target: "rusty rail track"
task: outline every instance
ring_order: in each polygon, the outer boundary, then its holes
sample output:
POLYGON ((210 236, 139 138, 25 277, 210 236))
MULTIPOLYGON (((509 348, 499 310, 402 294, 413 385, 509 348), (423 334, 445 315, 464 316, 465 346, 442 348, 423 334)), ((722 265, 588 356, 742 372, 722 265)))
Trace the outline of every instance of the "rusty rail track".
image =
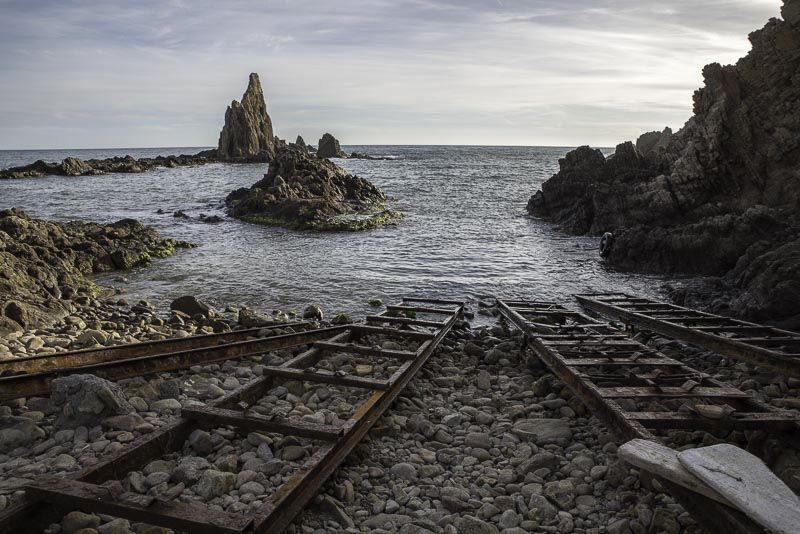
MULTIPOLYGON (((299 512, 313 499, 319 488, 390 405, 464 313, 462 302, 410 298, 403 301, 403 309, 388 310, 379 315, 371 316, 366 325, 351 325, 329 332, 327 342, 313 342, 309 348, 278 367, 266 369, 263 376, 203 407, 183 410, 179 420, 149 435, 140 437, 131 446, 116 453, 108 459, 65 478, 43 477, 27 486, 25 500, 0 514, 0 532, 38 532, 47 525, 58 520, 64 511, 76 509, 105 514, 183 531, 214 534, 225 533, 281 533, 299 512), (293 475, 270 496, 256 513, 249 515, 215 511, 200 504, 158 500, 124 491, 117 481, 130 471, 140 469, 148 462, 171 451, 179 450, 194 429, 227 426, 241 432, 258 431, 308 438, 322 443, 293 475), (251 413, 247 410, 277 384, 287 379, 340 384, 349 387, 360 387, 372 392, 342 427, 301 423, 277 417, 267 417, 251 413), (324 374, 312 367, 331 351, 388 358, 395 357, 403 362, 387 380, 362 381, 356 385, 351 382, 354 377, 324 374), (416 351, 388 351, 357 344, 359 338, 370 333, 420 342, 416 351), (405 324, 393 329, 399 315, 417 315, 435 315, 426 330, 416 330, 405 324)), ((297 334, 294 339, 296 346, 307 344, 308 340, 297 334)))
POLYGON ((0 361, 0 402, 22 397, 48 395, 50 383, 54 378, 79 373, 87 373, 111 380, 116 380, 155 373, 171 371, 243 357, 308 343, 327 338, 333 333, 341 331, 342 327, 309 330, 311 323, 299 322, 219 334, 215 334, 74 351, 0 361), (301 332, 281 333, 287 329, 299 329, 301 332))
MULTIPOLYGON (((746 430, 760 430, 771 433, 785 432, 790 436, 800 430, 800 416, 777 410, 736 389, 632 339, 611 325, 550 302, 497 300, 497 305, 503 317, 524 333, 532 349, 554 374, 621 438, 627 441, 635 438, 658 440, 658 434, 675 429, 715 431, 746 430)), ((709 532, 751 533, 763 531, 741 513, 663 480, 660 480, 682 503, 709 532)))
POLYGON ((621 293, 576 294, 577 299, 584 308, 600 315, 696 345, 718 353, 790 376, 800 378, 800 334, 789 331, 703 312, 646 298, 635 297, 621 293))

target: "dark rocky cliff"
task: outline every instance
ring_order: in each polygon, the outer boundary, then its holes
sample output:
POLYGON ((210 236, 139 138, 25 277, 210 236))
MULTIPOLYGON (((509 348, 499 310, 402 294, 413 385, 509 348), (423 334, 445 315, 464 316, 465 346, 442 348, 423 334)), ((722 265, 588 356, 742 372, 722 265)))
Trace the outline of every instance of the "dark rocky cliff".
POLYGON ((275 153, 275 142, 272 123, 266 109, 266 105, 258 74, 252 72, 249 77, 249 83, 240 103, 234 100, 226 110, 224 126, 220 134, 217 152, 219 159, 223 161, 254 161, 259 162, 270 161, 275 153))
MULTIPOLYGON (((607 262, 626 269, 695 273, 723 277, 715 282, 716 291, 708 294, 716 311, 731 312, 750 318, 800 326, 800 310, 793 304, 800 301, 800 88, 800 0, 785 0, 781 19, 773 19, 749 36, 753 49, 734 66, 708 65, 703 70, 705 85, 694 94, 694 116, 673 136, 670 131, 645 133, 636 143, 622 143, 609 158, 588 147, 579 147, 560 161, 560 170, 528 202, 529 213, 555 221, 565 232, 598 235, 610 230, 616 237, 607 262)), ((692 291, 681 293, 683 299, 696 299, 701 295, 692 291)))

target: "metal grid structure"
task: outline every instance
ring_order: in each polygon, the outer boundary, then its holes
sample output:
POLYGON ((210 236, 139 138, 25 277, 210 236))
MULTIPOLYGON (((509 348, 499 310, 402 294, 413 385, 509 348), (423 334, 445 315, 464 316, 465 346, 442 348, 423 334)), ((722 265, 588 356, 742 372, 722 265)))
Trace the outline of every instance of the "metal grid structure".
POLYGON ((312 324, 305 322, 295 322, 260 328, 223 333, 130 344, 25 357, 0 361, 0 403, 22 397, 48 395, 50 383, 54 378, 79 373, 88 373, 110 380, 117 380, 146 374, 171 371, 243 357, 320 340, 342 331, 342 327, 309 330, 312 324), (288 334, 284 333, 287 329, 300 331, 288 334))
POLYGON ((800 334, 789 331, 694 310, 646 298, 636 297, 621 293, 576 294, 577 301, 586 309, 608 318, 690 343, 727 356, 775 371, 785 375, 800 378, 800 334))
MULTIPOLYGON (((27 486, 25 500, 0 514, 0 532, 39 532, 44 526, 57 520, 64 511, 75 509, 110 515, 193 533, 281 533, 299 512, 312 500, 323 483, 359 442, 430 356, 463 314, 463 302, 410 298, 405 298, 399 306, 389 306, 384 313, 368 317, 368 325, 347 325, 323 341, 316 341, 306 350, 277 367, 267 367, 263 376, 203 407, 183 410, 181 419, 139 440, 101 463, 66 478, 41 478, 27 486), (320 445, 298 470, 268 498, 257 513, 249 515, 215 511, 202 505, 164 500, 125 491, 118 481, 130 471, 139 469, 149 461, 171 451, 179 450, 195 428, 226 426, 241 432, 258 431, 309 438, 320 445), (372 392, 342 427, 303 423, 249 413, 248 409, 281 381, 287 379, 335 384, 366 389, 372 392), (321 372, 313 367, 331 351, 343 353, 398 359, 404 363, 386 380, 321 372), (357 343, 363 335, 377 335, 419 342, 415 351, 384 350, 357 343), (441 320, 417 319, 417 314, 445 318, 441 320), (408 325, 425 327, 421 331, 408 325)), ((295 346, 307 344, 307 340, 297 336, 295 346)))
MULTIPOLYGON (((674 429, 717 431, 740 430, 762 430, 774 435, 780 432, 797 435, 800 425, 800 417, 787 412, 779 411, 734 388, 636 341, 612 326, 551 302, 511 300, 498 300, 497 304, 502 316, 525 334, 534 352, 584 403, 592 413, 599 417, 621 438, 627 441, 635 438, 658 440, 658 433, 674 429)), ((666 481, 661 481, 710 532, 750 533, 763 531, 739 512, 699 496, 666 481)))

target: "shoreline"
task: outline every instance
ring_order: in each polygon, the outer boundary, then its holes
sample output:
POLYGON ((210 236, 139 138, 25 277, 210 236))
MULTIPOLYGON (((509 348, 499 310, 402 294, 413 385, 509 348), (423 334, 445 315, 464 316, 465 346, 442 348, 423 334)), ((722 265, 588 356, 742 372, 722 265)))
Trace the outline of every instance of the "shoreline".
MULTIPOLYGON (((494 324, 452 333, 361 445, 327 482, 312 506, 300 514, 288 533, 354 528, 409 532, 448 532, 449 528, 463 529, 558 532, 606 526, 613 532, 648 529, 690 533, 700 532, 688 514, 670 497, 647 488, 642 478, 615 457, 620 442, 559 381, 521 348, 522 336, 494 324), (515 429, 525 421, 546 423, 555 441, 527 442, 515 429)), ((200 406, 256 378, 262 365, 278 365, 297 351, 275 351, 264 356, 254 356, 140 378, 116 380, 124 398, 134 409, 131 416, 116 416, 101 424, 72 428, 57 427, 58 414, 46 398, 32 398, 6 403, 1 414, 26 428, 30 440, 0 454, 0 510, 12 505, 17 486, 45 472, 71 473, 178 419, 181 408, 200 406)), ((198 500, 242 514, 260 503, 259 494, 268 493, 300 464, 276 443, 255 432, 235 437, 221 429, 199 433, 179 452, 150 462, 121 481, 131 491, 151 494, 157 486, 171 498, 198 500), (235 482, 221 493, 205 494, 202 472, 235 472, 235 482), (268 459, 259 452, 265 442, 276 452, 268 459)), ((158 340, 244 327, 232 309, 204 318, 153 308, 143 301, 131 304, 115 298, 88 301, 58 325, 13 335, 17 356, 133 341, 158 340)), ((800 410, 800 380, 780 379, 737 362, 665 338, 637 335, 668 355, 681 355, 688 364, 742 387, 773 406, 800 410)), ((266 397, 304 421, 318 413, 345 416, 362 398, 324 385, 308 388, 291 381, 266 397)), ((74 512, 64 517, 60 526, 68 533, 76 523, 102 531, 152 533, 144 524, 74 512)), ((684 433, 685 443, 713 444, 717 438, 703 432, 684 433)), ((797 451, 785 450, 789 475, 800 469, 789 460, 797 451)), ((254 313, 266 321, 287 316, 254 313)), ((0 443, 8 444, 8 432, 0 429, 0 443)), ((482 308, 482 315, 496 316, 494 308, 482 308)), ((390 372, 378 362, 374 372, 390 372)))

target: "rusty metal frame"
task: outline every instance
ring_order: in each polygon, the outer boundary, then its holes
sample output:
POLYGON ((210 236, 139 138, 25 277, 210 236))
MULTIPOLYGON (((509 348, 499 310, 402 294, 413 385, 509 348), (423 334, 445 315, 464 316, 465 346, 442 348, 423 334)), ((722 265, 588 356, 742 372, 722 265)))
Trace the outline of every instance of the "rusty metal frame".
MULTIPOLYGON (((313 499, 320 487, 392 403, 406 385, 427 360, 463 314, 464 304, 457 301, 426 301, 415 298, 403 301, 403 305, 422 303, 452 305, 450 315, 432 332, 410 331, 409 338, 421 340, 413 359, 405 359, 400 368, 362 403, 342 428, 336 429, 322 425, 310 425, 256 416, 240 410, 257 401, 282 378, 274 373, 269 373, 214 401, 206 408, 194 408, 183 413, 181 419, 149 435, 141 437, 131 445, 102 462, 66 477, 69 481, 53 487, 45 480, 33 483, 25 500, 0 514, 0 532, 37 532, 72 508, 89 507, 94 511, 172 528, 185 528, 188 524, 185 516, 195 514, 204 521, 206 526, 193 526, 193 531, 215 534, 225 532, 271 533, 282 532, 299 512, 313 499), (128 471, 139 469, 152 459, 181 448, 192 430, 211 425, 228 426, 245 431, 255 428, 267 429, 272 432, 303 436, 324 441, 317 450, 289 480, 280 486, 258 511, 247 520, 226 523, 227 512, 218 514, 202 505, 188 504, 177 509, 159 501, 142 501, 134 495, 121 495, 120 500, 93 498, 111 491, 113 480, 123 478, 128 471)), ((366 329, 354 324, 352 329, 345 326, 328 332, 328 344, 323 343, 297 355, 280 366, 286 369, 309 369, 300 379, 314 382, 319 373, 310 369, 328 351, 345 352, 337 344, 355 341, 363 334, 378 333, 383 329, 373 326, 366 329)), ((377 316, 371 316, 369 322, 394 324, 387 312, 377 316)), ((401 330, 387 329, 387 335, 403 335, 401 330)), ((296 345, 307 344, 300 341, 302 334, 296 334, 296 345)))
MULTIPOLYGON (((658 440, 655 430, 674 429, 700 429, 708 431, 737 429, 784 430, 789 436, 800 431, 800 417, 774 409, 742 392, 630 338, 614 327, 553 303, 532 301, 505 301, 498 298, 497 305, 502 317, 524 333, 527 341, 535 353, 560 380, 597 416, 601 419, 621 438, 627 441, 635 438, 658 440), (731 402, 741 410, 721 419, 711 419, 692 412, 627 412, 617 400, 631 397, 684 399, 707 398, 731 402), (601 375, 590 375, 591 369, 600 369, 601 375), (603 375, 609 369, 618 374, 603 375), (614 383, 613 387, 606 386, 605 381, 614 383)), ((761 528, 737 511, 659 479, 686 507, 705 528, 712 532, 748 533, 764 532, 761 528)))
MULTIPOLYGON (((69 352, 38 358, 39 370, 35 372, 21 372, 0 377, 0 402, 27 396, 45 396, 49 394, 50 382, 55 378, 80 373, 88 373, 110 380, 116 380, 149 374, 176 370, 259 354, 268 351, 301 345, 324 339, 343 330, 342 326, 319 329, 307 329, 308 323, 293 323, 285 326, 300 325, 301 331, 288 334, 273 334, 275 330, 282 331, 285 327, 240 331, 248 334, 200 336, 162 342, 123 345, 116 347, 69 352), (140 345, 144 345, 141 355, 135 351, 140 345), (164 349, 183 348, 170 352, 159 352, 164 349), (243 339, 238 341, 228 341, 237 338, 243 339)), ((14 371, 16 359, 1 363, 4 368, 14 371)), ((30 361, 21 368, 34 369, 30 361)))
POLYGON ((793 377, 800 378, 800 334, 789 331, 703 312, 646 298, 636 297, 621 293, 576 294, 577 301, 586 309, 605 317, 693 344, 718 353, 793 377), (793 351, 780 349, 781 345, 794 345, 793 351))

